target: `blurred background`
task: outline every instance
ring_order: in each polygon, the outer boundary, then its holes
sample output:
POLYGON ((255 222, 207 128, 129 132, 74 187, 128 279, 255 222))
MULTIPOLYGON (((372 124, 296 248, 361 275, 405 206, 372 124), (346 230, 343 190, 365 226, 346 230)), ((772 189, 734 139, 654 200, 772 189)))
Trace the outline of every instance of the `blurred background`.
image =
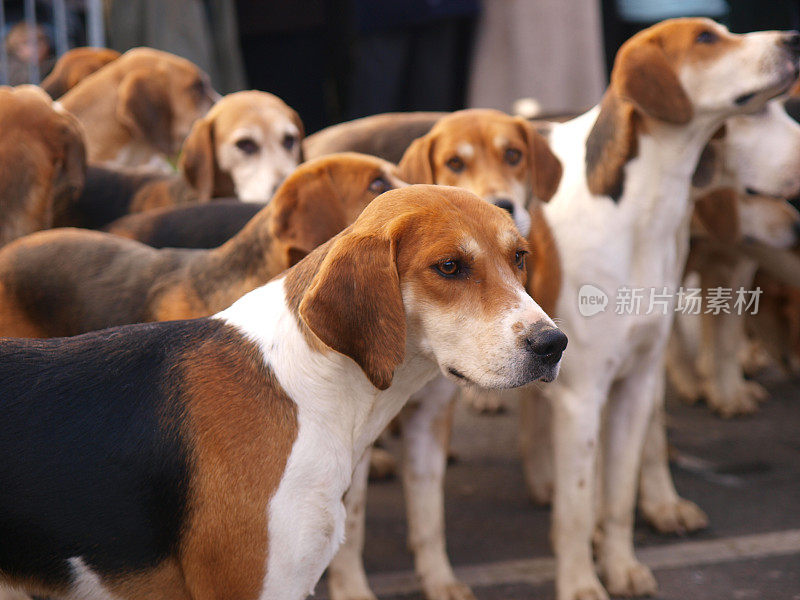
POLYGON ((733 32, 800 28, 800 0, 416 0, 1 0, 0 5, 0 84, 38 83, 51 69, 57 57, 71 47, 86 45, 105 46, 121 51, 143 44, 186 57, 208 72, 216 89, 222 94, 250 87, 276 93, 299 112, 310 133, 336 122, 382 112, 418 110, 455 110, 466 107, 490 107, 510 111, 518 98, 535 98, 541 115, 554 115, 582 111, 599 101, 618 46, 635 32, 665 18, 680 16, 707 16, 726 24, 733 32))

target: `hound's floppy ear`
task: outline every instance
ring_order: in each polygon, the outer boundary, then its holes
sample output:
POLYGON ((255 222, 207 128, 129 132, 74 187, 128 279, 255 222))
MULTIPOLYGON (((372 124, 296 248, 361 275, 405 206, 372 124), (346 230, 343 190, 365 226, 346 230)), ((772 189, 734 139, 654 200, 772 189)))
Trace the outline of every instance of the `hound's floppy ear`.
POLYGON ((435 184, 434 174, 433 153, 434 139, 433 134, 429 133, 414 140, 406 150, 398 165, 398 173, 400 178, 410 183, 419 184, 435 184))
POLYGON ((310 329, 325 345, 355 361, 376 388, 384 391, 391 385, 395 368, 404 360, 406 333, 405 316, 396 261, 395 245, 390 238, 350 233, 335 239, 299 305, 299 315, 310 329))
POLYGON ((531 296, 547 315, 552 315, 556 314, 556 306, 560 293, 562 277, 560 259, 556 243, 545 217, 542 205, 537 203, 533 205, 530 211, 531 217, 531 228, 528 238, 531 254, 528 264, 528 279, 526 288, 531 296))
POLYGON ((650 117, 673 124, 686 124, 691 120, 693 112, 691 103, 675 72, 669 63, 663 50, 655 41, 649 41, 623 46, 613 69, 612 83, 621 99, 629 101, 640 111, 650 117))
POLYGON ((528 158, 534 196, 545 203, 550 200, 557 190, 561 179, 563 169, 561 163, 552 151, 546 139, 538 132, 530 121, 521 117, 516 117, 526 139, 528 148, 528 158))
POLYGON ((621 102, 613 91, 608 91, 602 100, 598 116, 586 140, 585 165, 587 184, 591 194, 601 196, 609 196, 616 202, 623 192, 623 170, 626 163, 635 156, 638 150, 636 136, 637 116, 633 107, 628 103, 621 102))
POLYGON ((349 224, 344 208, 327 169, 310 173, 290 176, 280 187, 270 202, 271 210, 271 231, 274 238, 283 244, 287 252, 287 267, 292 265, 297 258, 307 254, 345 229, 349 224))
POLYGON ((135 135, 144 139, 163 153, 168 155, 173 153, 172 130, 173 115, 167 90, 168 82, 165 74, 144 69, 135 69, 126 75, 119 86, 116 111, 118 120, 135 135))
POLYGON ((197 191, 199 200, 204 203, 214 197, 215 169, 215 155, 213 131, 213 125, 210 119, 203 117, 194 123, 188 136, 183 145, 178 167, 183 176, 193 189, 197 191))
POLYGON ((718 188, 707 193, 695 202, 694 214, 711 237, 719 242, 728 243, 736 242, 740 237, 740 227, 737 195, 735 190, 731 188, 718 188))

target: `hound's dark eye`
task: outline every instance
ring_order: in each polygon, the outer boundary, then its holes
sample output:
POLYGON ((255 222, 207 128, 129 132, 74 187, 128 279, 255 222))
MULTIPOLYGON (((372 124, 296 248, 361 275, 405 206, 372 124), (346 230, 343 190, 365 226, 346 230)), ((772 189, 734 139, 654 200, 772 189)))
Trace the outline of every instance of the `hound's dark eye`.
POLYGON ((392 189, 392 186, 384 177, 380 176, 372 180, 369 186, 369 190, 373 193, 377 194, 381 194, 388 190, 392 189))
POLYGON ((237 148, 246 154, 251 155, 256 154, 259 150, 259 146, 253 139, 249 138, 245 138, 238 140, 235 144, 237 148))
POLYGON ((461 158, 457 156, 452 156, 454 157, 449 158, 446 162, 447 167, 452 171, 456 173, 462 172, 465 166, 464 162, 461 158))
POLYGON ((705 44, 711 44, 715 43, 718 39, 717 34, 709 30, 705 30, 700 33, 696 38, 696 43, 705 44))
POLYGON ((515 254, 515 263, 520 270, 524 270, 525 266, 526 258, 525 258, 528 252, 524 250, 518 250, 515 254))
POLYGON ((462 264, 457 259, 447 259, 434 265, 435 270, 441 275, 447 278, 455 278, 463 274, 462 264))
POLYGON ((515 148, 509 148, 505 150, 504 156, 504 160, 509 164, 513 166, 518 164, 522 156, 521 151, 515 148))
POLYGON ((297 139, 294 135, 286 134, 282 140, 282 146, 288 151, 292 151, 295 146, 297 139))

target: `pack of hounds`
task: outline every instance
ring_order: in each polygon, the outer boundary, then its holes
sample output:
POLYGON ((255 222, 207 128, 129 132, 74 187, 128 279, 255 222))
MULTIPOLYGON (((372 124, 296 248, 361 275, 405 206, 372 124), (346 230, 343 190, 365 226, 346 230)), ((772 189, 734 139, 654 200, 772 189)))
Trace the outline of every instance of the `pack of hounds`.
POLYGON ((392 421, 400 424, 410 549, 427 600, 471 600, 475 596, 454 574, 446 552, 443 493, 454 402, 459 395, 483 411, 518 402, 524 480, 534 502, 551 503, 558 600, 596 600, 653 595, 658 582, 633 552, 635 508, 661 533, 695 531, 709 524, 703 509, 677 494, 669 471, 664 413, 666 378, 689 401, 704 400, 724 417, 753 412, 767 392, 744 374, 769 360, 794 374, 800 361, 800 215, 790 201, 800 194, 800 33, 771 31, 736 35, 711 20, 668 20, 636 34, 619 50, 606 94, 598 105, 575 118, 537 121, 492 110, 377 115, 331 127, 306 138, 299 115, 273 94, 249 90, 219 97, 202 71, 184 59, 144 47, 124 53, 83 47, 66 53, 42 85, 0 90, 0 598, 305 599, 326 570, 332 600, 374 600, 363 566, 364 514, 372 446, 392 421), (582 288, 674 290, 687 286, 762 290, 758 312, 744 317, 728 311, 618 313, 611 306, 587 317, 579 301, 582 288))

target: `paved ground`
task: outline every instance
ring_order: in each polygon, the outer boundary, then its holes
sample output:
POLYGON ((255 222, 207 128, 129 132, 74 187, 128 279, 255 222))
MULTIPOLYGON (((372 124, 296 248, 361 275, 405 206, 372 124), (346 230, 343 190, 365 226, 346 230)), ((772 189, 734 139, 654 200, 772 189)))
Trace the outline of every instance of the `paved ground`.
MULTIPOLYGON (((653 567, 661 588, 657 597, 662 600, 800 600, 800 382, 782 382, 775 378, 761 378, 773 396, 754 417, 724 421, 714 416, 703 406, 689 407, 669 398, 670 440, 677 452, 672 471, 680 494, 698 503, 710 515, 711 528, 699 534, 683 538, 659 536, 640 523, 635 532, 640 558, 653 567)), ((460 460, 447 471, 447 531, 450 556, 461 577, 473 586, 480 600, 533 598, 547 600, 554 598, 551 554, 548 541, 549 510, 533 507, 526 498, 516 446, 516 410, 492 417, 478 416, 459 406, 452 445, 460 460)), ((367 514, 366 566, 375 592, 382 598, 423 599, 413 578, 411 558, 405 547, 405 524, 401 491, 398 481, 371 484, 367 514)))

